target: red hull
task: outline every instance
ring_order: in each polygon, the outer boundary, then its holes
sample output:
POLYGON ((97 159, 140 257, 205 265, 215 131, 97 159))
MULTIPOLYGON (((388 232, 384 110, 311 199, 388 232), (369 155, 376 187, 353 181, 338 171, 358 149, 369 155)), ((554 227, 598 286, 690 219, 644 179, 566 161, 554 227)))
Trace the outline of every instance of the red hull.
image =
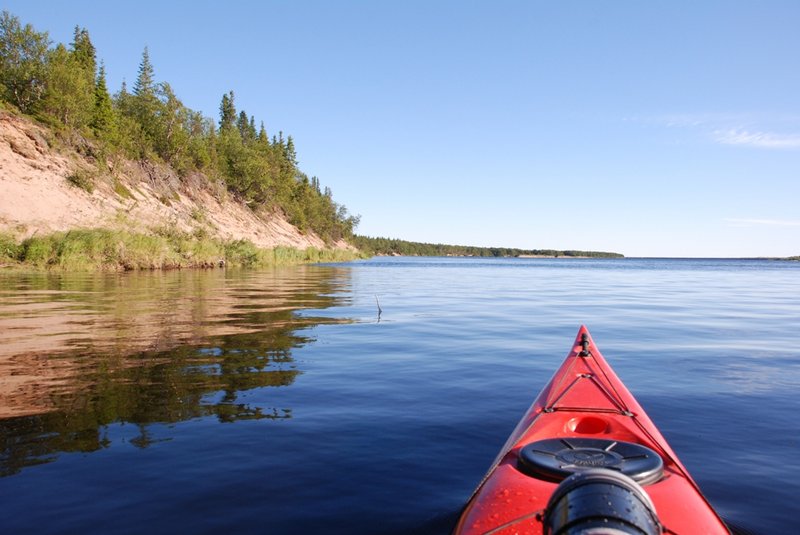
POLYGON ((522 419, 467 505, 455 530, 456 534, 484 534, 490 532, 494 535, 530 534, 534 535, 543 533, 542 513, 559 482, 522 473, 519 466, 520 450, 528 444, 545 439, 600 439, 638 444, 654 450, 663 462, 663 475, 655 482, 641 484, 652 501, 663 527, 673 534, 729 534, 729 530, 712 508, 664 438, 597 349, 586 328, 582 326, 570 353, 522 419))

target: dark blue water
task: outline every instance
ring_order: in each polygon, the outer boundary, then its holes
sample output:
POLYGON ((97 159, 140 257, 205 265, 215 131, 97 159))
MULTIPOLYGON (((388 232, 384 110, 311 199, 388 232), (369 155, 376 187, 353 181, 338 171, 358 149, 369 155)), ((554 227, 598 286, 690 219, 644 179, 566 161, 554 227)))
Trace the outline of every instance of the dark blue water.
POLYGON ((603 354, 654 420, 720 514, 737 527, 761 534, 798 532, 797 501, 800 489, 800 263, 749 260, 419 259, 402 258, 256 272, 228 271, 89 276, 1 274, 0 287, 0 514, 4 533, 448 533, 463 505, 522 414, 567 353, 579 326, 586 323, 603 354))

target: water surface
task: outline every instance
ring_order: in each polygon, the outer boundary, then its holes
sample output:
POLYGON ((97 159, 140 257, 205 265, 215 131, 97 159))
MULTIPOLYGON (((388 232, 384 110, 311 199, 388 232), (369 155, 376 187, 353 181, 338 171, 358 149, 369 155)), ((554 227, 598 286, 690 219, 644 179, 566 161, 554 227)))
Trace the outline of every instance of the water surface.
POLYGON ((800 400, 800 352, 794 329, 800 324, 800 264, 750 260, 420 259, 401 258, 261 271, 203 271, 110 275, 0 274, 0 512, 9 533, 213 533, 448 533, 462 506, 522 414, 566 354, 580 324, 587 324, 601 350, 659 427, 718 511, 730 522, 758 534, 796 532, 796 497, 800 491, 800 400))

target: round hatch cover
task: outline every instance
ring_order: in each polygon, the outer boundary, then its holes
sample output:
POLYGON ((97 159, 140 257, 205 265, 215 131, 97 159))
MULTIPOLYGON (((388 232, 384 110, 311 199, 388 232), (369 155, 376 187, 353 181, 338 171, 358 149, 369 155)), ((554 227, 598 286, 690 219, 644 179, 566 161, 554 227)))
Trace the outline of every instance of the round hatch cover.
POLYGON ((549 439, 537 441, 524 446, 519 453, 518 468, 529 476, 559 481, 574 473, 596 468, 604 468, 618 471, 630 477, 639 484, 646 485, 659 480, 663 473, 663 461, 655 451, 640 444, 602 439, 568 438, 564 439, 549 439))

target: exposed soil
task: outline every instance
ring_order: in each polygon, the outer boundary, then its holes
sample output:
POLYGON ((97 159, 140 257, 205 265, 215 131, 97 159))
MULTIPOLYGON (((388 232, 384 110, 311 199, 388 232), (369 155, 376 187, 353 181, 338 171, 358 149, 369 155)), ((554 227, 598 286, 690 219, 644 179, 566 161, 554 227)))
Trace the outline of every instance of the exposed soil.
MULTIPOLYGON (((66 147, 47 130, 28 120, 0 110, 0 231, 12 232, 20 239, 34 235, 80 228, 113 228, 146 233, 166 225, 185 232, 202 231, 208 235, 230 240, 246 239, 261 247, 289 246, 301 249, 309 247, 325 248, 325 242, 314 234, 304 234, 278 214, 254 211, 228 193, 223 186, 200 176, 178 177, 170 168, 146 162, 98 159, 93 153, 93 147, 85 142, 76 144, 81 150, 66 147), (89 185, 84 189, 74 182, 89 185)), ((340 242, 335 247, 350 248, 346 243, 340 242)))

